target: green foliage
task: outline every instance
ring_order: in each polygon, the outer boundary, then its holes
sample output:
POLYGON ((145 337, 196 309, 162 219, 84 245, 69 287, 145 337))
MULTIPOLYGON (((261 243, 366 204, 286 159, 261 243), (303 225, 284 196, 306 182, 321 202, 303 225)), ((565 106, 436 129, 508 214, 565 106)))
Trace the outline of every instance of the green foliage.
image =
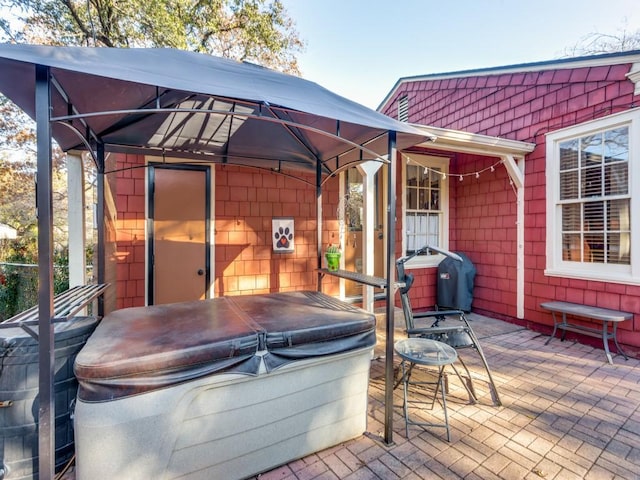
POLYGON ((22 42, 56 45, 77 45, 119 47, 167 47, 202 52, 239 60, 245 60, 290 73, 298 73, 296 54, 305 47, 280 0, 151 0, 5 0, 0 3, 10 7, 24 27, 20 32, 11 31, 7 23, 0 24, 0 31, 5 30, 5 37, 22 42))
MULTIPOLYGON (((18 232, 18 238, 14 240, 0 240, 0 306, 0 320, 8 318, 36 304, 38 284, 37 256, 37 222, 35 204, 35 165, 31 159, 19 157, 10 159, 5 155, 0 155, 0 222, 14 227, 18 232)), ((56 161, 54 173, 54 222, 57 226, 54 230, 54 290, 56 293, 68 289, 68 254, 66 250, 66 229, 60 226, 66 225, 66 172, 64 164, 56 161)))
MULTIPOLYGON (((32 245, 27 245, 21 240, 10 242, 14 244, 10 253, 6 256, 4 264, 0 264, 0 321, 5 320, 37 304, 38 292, 38 270, 35 264, 38 256, 34 256, 32 245)), ((54 274, 53 283, 54 293, 59 293, 69 288, 68 262, 68 253, 65 249, 54 253, 54 274)), ((0 240, 7 244, 7 240, 0 240)))

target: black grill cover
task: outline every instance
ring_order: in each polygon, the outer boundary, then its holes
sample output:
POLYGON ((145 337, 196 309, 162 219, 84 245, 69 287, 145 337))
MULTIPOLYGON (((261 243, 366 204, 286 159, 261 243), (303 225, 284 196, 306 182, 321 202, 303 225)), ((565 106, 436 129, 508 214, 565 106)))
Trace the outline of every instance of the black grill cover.
POLYGON ((476 273, 476 268, 467 256, 459 252, 454 252, 464 260, 461 262, 450 257, 446 257, 438 266, 437 291, 437 304, 439 308, 445 308, 462 310, 470 313, 473 299, 474 280, 476 273))

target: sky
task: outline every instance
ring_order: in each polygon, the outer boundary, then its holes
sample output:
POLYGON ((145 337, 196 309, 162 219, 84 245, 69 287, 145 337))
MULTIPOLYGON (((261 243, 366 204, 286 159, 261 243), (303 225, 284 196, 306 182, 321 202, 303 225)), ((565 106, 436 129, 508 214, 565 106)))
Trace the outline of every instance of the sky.
POLYGON ((611 34, 632 33, 640 30, 640 0, 632 0, 337 0, 282 0, 300 36, 306 43, 306 50, 298 56, 302 76, 354 101, 375 109, 392 89, 399 78, 411 76, 552 60, 565 56, 566 49, 574 46, 591 33, 611 34))

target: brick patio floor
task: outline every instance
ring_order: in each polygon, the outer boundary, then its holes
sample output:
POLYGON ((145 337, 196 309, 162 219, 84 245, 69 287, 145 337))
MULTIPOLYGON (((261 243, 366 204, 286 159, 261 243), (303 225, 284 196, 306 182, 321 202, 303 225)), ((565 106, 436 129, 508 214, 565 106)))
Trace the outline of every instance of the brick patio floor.
MULTIPOLYGON (((552 340, 548 346, 544 344, 548 337, 507 323, 472 315, 472 326, 480 338, 503 403, 500 408, 493 405, 477 354, 470 349, 459 352, 472 371, 479 402, 472 406, 458 378, 450 375, 447 401, 452 441, 447 443, 444 428, 410 426, 407 439, 402 414, 402 388, 396 389, 394 401, 393 444, 389 446, 382 441, 384 429, 384 338, 378 344, 371 368, 368 427, 363 436, 288 464, 258 476, 258 480, 402 479, 640 479, 640 360, 614 356, 614 365, 608 365, 603 350, 568 341, 552 340)), ((435 409, 418 412, 428 421, 442 421, 442 411, 437 403, 435 409)))

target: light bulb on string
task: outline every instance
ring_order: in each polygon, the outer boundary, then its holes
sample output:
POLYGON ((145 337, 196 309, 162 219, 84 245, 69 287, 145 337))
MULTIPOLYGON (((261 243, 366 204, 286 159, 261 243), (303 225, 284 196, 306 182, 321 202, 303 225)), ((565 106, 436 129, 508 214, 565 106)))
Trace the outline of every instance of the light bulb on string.
POLYGON ((475 173, 475 178, 478 179, 479 179, 480 175, 480 173, 478 172, 475 173))
POLYGON ((463 181, 463 177, 461 174, 459 177, 459 181, 462 182, 463 181))
POLYGON ((490 168, 491 172, 495 172, 495 167, 493 164, 490 168))
POLYGON ((446 177, 446 173, 442 173, 442 180, 446 180, 447 176, 446 177))

